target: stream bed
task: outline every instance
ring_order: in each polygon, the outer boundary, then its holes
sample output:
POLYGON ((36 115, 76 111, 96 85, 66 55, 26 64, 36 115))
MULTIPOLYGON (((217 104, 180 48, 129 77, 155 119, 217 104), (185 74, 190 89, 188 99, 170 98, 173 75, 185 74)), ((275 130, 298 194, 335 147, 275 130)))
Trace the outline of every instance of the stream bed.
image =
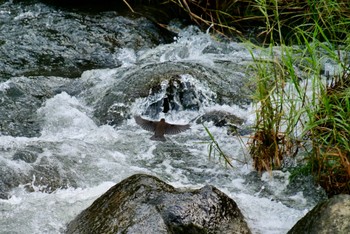
POLYGON ((253 169, 247 150, 247 141, 255 115, 251 99, 253 83, 251 76, 252 53, 256 56, 263 56, 264 52, 241 43, 221 42, 193 26, 179 28, 179 32, 169 43, 169 37, 150 22, 143 18, 134 19, 123 17, 112 11, 93 14, 66 11, 39 3, 26 4, 3 1, 0 6, 1 31, 0 42, 0 82, 0 233, 64 233, 66 224, 112 186, 134 173, 144 173, 154 175, 176 187, 200 188, 208 183, 215 186, 236 201, 253 233, 285 233, 319 201, 322 191, 313 185, 312 181, 292 184, 288 180, 290 173, 286 171, 275 171, 259 175, 253 169), (191 129, 180 134, 167 136, 167 142, 150 141, 151 133, 144 130, 135 123, 133 115, 141 115, 149 119, 165 118, 168 122, 182 124, 191 123, 191 129), (232 160, 233 168, 228 167, 217 154, 209 156, 210 139, 204 127, 208 128, 222 149, 232 160), (235 123, 219 124, 206 115, 220 113, 235 119, 235 123), (242 136, 238 137, 229 130, 234 124, 242 136))

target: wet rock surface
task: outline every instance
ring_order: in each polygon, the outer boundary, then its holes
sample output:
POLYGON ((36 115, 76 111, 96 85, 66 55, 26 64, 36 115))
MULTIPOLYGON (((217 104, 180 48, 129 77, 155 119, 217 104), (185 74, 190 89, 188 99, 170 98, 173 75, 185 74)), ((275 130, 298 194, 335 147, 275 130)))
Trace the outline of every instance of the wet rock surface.
POLYGON ((244 126, 245 119, 240 118, 233 114, 225 111, 216 110, 205 113, 195 120, 197 124, 203 124, 208 122, 212 122, 216 127, 227 127, 227 134, 230 135, 246 135, 252 132, 252 129, 249 128, 249 126, 244 126))
POLYGON ((145 18, 131 19, 119 15, 114 11, 89 13, 63 10, 35 1, 24 1, 15 4, 10 1, 4 1, 0 6, 0 17, 2 21, 0 39, 0 80, 22 75, 31 76, 42 75, 68 77, 79 77, 83 71, 96 68, 109 68, 118 66, 122 63, 118 58, 117 53, 120 48, 129 48, 136 51, 154 46, 165 41, 166 33, 162 32, 151 22, 145 18))
POLYGON ((79 93, 83 87, 83 86, 77 84, 75 80, 59 78, 60 77, 32 77, 32 79, 21 77, 17 77, 1 84, 0 85, 0 100, 1 98, 0 107, 0 134, 5 135, 32 137, 40 136, 41 125, 36 112, 47 99, 61 92, 74 93, 79 93))
POLYGON ((197 190, 184 190, 176 189, 153 176, 141 174, 136 174, 124 180, 110 189, 103 195, 99 198, 88 208, 81 213, 72 221, 68 224, 66 233, 174 233, 251 233, 240 211, 235 202, 213 186, 206 186, 197 190))
POLYGON ((213 122, 214 125, 218 127, 227 126, 228 124, 237 125, 235 126, 243 124, 244 120, 230 113, 223 111, 209 111, 211 112, 206 113, 200 117, 196 120, 196 123, 199 124, 206 122, 213 122))
POLYGON ((18 161, 18 166, 21 170, 9 167, 4 161, 0 162, 1 171, 0 169, 0 199, 7 199, 11 197, 11 190, 21 185, 29 192, 40 191, 50 193, 58 189, 63 189, 69 187, 76 187, 77 185, 75 181, 69 173, 63 172, 59 165, 51 162, 45 157, 38 159, 39 155, 42 151, 41 149, 30 147, 28 149, 18 150, 13 156, 13 160, 18 161))
POLYGON ((292 229, 287 234, 315 234, 338 233, 350 233, 350 195, 344 194, 340 194, 342 195, 337 195, 325 201, 321 202, 296 223, 292 229))
POLYGON ((12 168, 10 168, 0 163, 0 178, 1 176, 0 185, 0 199, 8 199, 10 196, 8 192, 13 188, 18 186, 20 184, 24 184, 28 182, 24 175, 20 172, 16 172, 16 170, 12 168))
POLYGON ((33 163, 37 160, 38 156, 38 154, 43 152, 43 149, 33 146, 29 146, 25 149, 20 149, 15 152, 12 159, 14 160, 23 161, 27 163, 33 163))
MULTIPOLYGON (((236 77, 237 74, 231 74, 231 80, 227 80, 224 76, 228 73, 221 73, 216 69, 199 64, 187 62, 164 62, 126 68, 120 68, 113 70, 113 74, 108 78, 112 80, 112 85, 110 85, 103 90, 89 89, 80 95, 85 98, 89 104, 94 105, 94 116, 99 120, 100 124, 120 125, 122 121, 133 116, 130 112, 130 104, 138 98, 143 98, 147 99, 147 103, 142 114, 157 119, 161 112, 165 113, 173 111, 187 110, 196 111, 210 103, 246 105, 250 102, 249 96, 251 92, 244 83, 249 81, 247 77, 242 76, 236 77), (205 84, 207 92, 197 86, 200 84, 205 84)), ((90 74, 90 79, 83 82, 96 82, 100 79, 90 74)))
POLYGON ((251 172, 245 176, 247 186, 250 185, 256 195, 260 197, 267 197, 272 200, 279 202, 289 207, 293 207, 303 209, 305 203, 313 204, 315 205, 319 202, 327 198, 325 191, 319 186, 311 176, 300 176, 289 181, 290 173, 276 170, 271 172, 266 172, 262 175, 255 171, 251 172), (298 195, 303 194, 303 199, 297 199, 298 195))

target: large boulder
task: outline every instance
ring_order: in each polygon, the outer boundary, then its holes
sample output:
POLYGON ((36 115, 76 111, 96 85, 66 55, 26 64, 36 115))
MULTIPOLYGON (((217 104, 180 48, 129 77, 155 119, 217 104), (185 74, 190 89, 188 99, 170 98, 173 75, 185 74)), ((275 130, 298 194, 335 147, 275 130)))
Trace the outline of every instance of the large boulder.
POLYGON ((70 172, 67 172, 61 169, 61 165, 57 163, 55 164, 56 160, 53 160, 47 157, 40 157, 39 155, 42 151, 42 149, 28 146, 27 148, 14 152, 13 160, 0 160, 0 199, 7 199, 11 197, 11 190, 22 184, 28 192, 39 191, 50 193, 60 189, 70 187, 77 187, 77 184, 70 172), (10 165, 15 163, 20 166, 22 170, 19 170, 10 166, 10 165))
MULTIPOLYGON (((121 65, 124 60, 118 57, 119 50, 126 48, 136 52, 147 48, 152 48, 159 44, 166 43, 173 40, 173 34, 168 32, 144 17, 124 17, 110 8, 106 11, 100 11, 103 4, 107 9, 108 5, 126 5, 121 1, 108 1, 94 0, 96 4, 91 7, 92 0, 80 1, 87 9, 93 7, 90 12, 66 9, 53 7, 34 1, 25 0, 15 4, 10 1, 0 1, 1 22, 0 47, 0 81, 16 76, 54 76, 75 78, 80 76, 86 70, 101 68, 113 68, 121 65)), ((60 0, 54 2, 77 2, 60 0)), ((71 5, 68 9, 75 7, 71 5)))
POLYGON ((245 86, 249 79, 243 72, 239 73, 235 71, 221 69, 220 65, 213 67, 186 61, 182 62, 167 61, 162 63, 156 62, 142 65, 127 67, 121 67, 108 71, 110 74, 102 78, 98 71, 86 71, 82 76, 82 82, 86 84, 97 84, 90 87, 86 86, 87 88, 80 96, 85 99, 86 103, 94 108, 94 117, 98 120, 99 124, 109 124, 115 126, 121 125, 125 119, 132 116, 130 106, 139 98, 138 102, 143 112, 138 114, 143 114, 155 119, 158 118, 161 112, 165 113, 182 110, 197 111, 205 107, 210 103, 244 106, 250 103, 251 90, 245 86), (108 85, 101 85, 101 79, 109 79, 108 85))
POLYGON ((287 234, 301 234, 305 233, 310 234, 346 233, 350 233, 350 195, 343 194, 332 197, 331 199, 324 201, 320 203, 295 224, 293 228, 287 234))
POLYGON ((216 188, 212 186, 206 186, 200 189, 194 190, 183 190, 177 189, 153 176, 141 174, 136 174, 126 179, 114 186, 99 198, 89 207, 78 215, 75 219, 68 224, 66 233, 164 233, 251 233, 246 223, 242 214, 234 201, 216 188))

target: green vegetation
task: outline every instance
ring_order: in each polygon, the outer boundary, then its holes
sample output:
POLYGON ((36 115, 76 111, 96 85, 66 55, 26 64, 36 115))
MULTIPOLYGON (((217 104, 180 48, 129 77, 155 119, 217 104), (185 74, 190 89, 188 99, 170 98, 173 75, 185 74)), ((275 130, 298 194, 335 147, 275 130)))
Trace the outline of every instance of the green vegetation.
MULTIPOLYGON (((156 2, 160 4, 176 6, 179 12, 185 12, 189 20, 196 24, 204 30, 211 25, 216 33, 230 37, 234 35, 240 37, 242 41, 248 40, 260 43, 249 47, 262 46, 267 52, 264 57, 256 57, 251 53, 255 63, 251 67, 255 72, 256 93, 254 97, 257 109, 256 115, 255 132, 249 140, 249 151, 256 169, 261 172, 281 168, 285 157, 293 157, 302 151, 304 156, 299 171, 312 174, 327 192, 329 196, 341 193, 350 193, 350 79, 349 75, 350 69, 349 57, 350 43, 350 2, 346 0, 231 0, 214 1, 165 0, 156 2), (335 72, 325 73, 324 63, 327 59, 333 67, 335 72), (279 46, 276 51, 275 45, 279 46)), ((213 151, 222 152, 211 133, 207 130, 211 140, 209 147, 209 156, 213 151)), ((229 158, 223 157, 226 163, 230 164, 229 158)))
MULTIPOLYGON (((270 170, 281 167, 283 158, 296 155, 299 150, 307 151, 307 155, 304 159, 306 165, 300 166, 311 170, 309 170, 330 196, 341 193, 350 193, 350 110, 349 106, 350 86, 349 67, 347 53, 349 49, 349 33, 342 30, 341 25, 350 26, 350 17, 334 19, 328 15, 321 14, 319 8, 315 8, 314 15, 323 16, 328 18, 313 18, 314 21, 302 24, 293 30, 293 37, 298 43, 298 47, 289 47, 284 44, 280 43, 281 56, 276 56, 273 49, 274 39, 279 37, 279 42, 285 41, 285 37, 281 31, 282 25, 279 16, 278 7, 276 7, 275 22, 278 36, 274 36, 271 24, 267 23, 266 27, 268 31, 272 32, 270 36, 270 45, 269 60, 254 58, 257 77, 257 88, 255 100, 258 105, 256 117, 255 133, 250 140, 250 153, 253 159, 254 167, 259 171, 270 170), (330 60, 334 67, 340 67, 334 74, 324 74, 322 62, 326 59, 330 60)), ((343 9, 334 1, 317 1, 336 15, 340 16, 343 9)), ((262 12, 267 8, 262 7, 262 12)), ((265 22, 269 22, 268 17, 265 22)))
POLYGON ((207 133, 210 138, 210 141, 206 142, 201 142, 208 145, 208 155, 210 160, 212 158, 210 157, 215 157, 218 153, 218 156, 219 160, 223 159, 226 167, 227 166, 229 165, 232 169, 233 167, 230 157, 223 151, 218 143, 215 139, 215 138, 209 130, 204 124, 203 126, 207 133))
MULTIPOLYGON (((145 15, 162 25, 168 20, 177 16, 181 18, 187 18, 188 21, 197 25, 204 30, 211 26, 214 31, 222 35, 231 36, 241 36, 243 40, 247 37, 262 43, 270 43, 272 38, 275 42, 283 39, 282 43, 291 44, 297 43, 297 38, 295 34, 295 29, 297 28, 307 33, 313 33, 317 27, 320 27, 327 37, 333 40, 341 40, 345 39, 350 27, 347 23, 341 20, 350 17, 350 2, 346 0, 219 0, 192 1, 188 0, 123 0, 123 3, 132 11, 137 13, 139 9, 145 15), (281 38, 279 34, 284 35, 281 38)), ((322 36, 315 38, 323 40, 322 36)))
MULTIPOLYGON (((223 160, 226 167, 229 166, 230 168, 234 168, 233 163, 232 165, 232 160, 236 161, 242 164, 246 164, 247 162, 247 160, 243 161, 232 157, 223 151, 220 146, 218 142, 216 141, 214 136, 207 127, 203 124, 203 126, 210 139, 209 141, 199 142, 200 143, 208 145, 208 154, 209 160, 217 156, 219 160, 219 161, 223 160)), ((245 143, 241 142, 243 146, 243 144, 245 143)))
POLYGON ((250 141, 250 151, 255 167, 258 171, 277 169, 281 167, 281 163, 284 157, 295 156, 300 149, 306 151, 308 156, 304 159, 313 174, 330 195, 350 192, 350 149, 349 145, 350 133, 350 116, 349 99, 350 95, 348 69, 345 64, 347 60, 342 60, 335 55, 340 51, 325 48, 325 44, 315 39, 310 43, 305 38, 304 43, 305 47, 300 47, 300 51, 282 45, 280 49, 284 52, 282 58, 277 58, 271 50, 270 54, 272 62, 263 62, 259 59, 255 59, 255 66, 257 77, 257 93, 255 99, 258 105, 256 116, 255 132, 250 141), (325 57, 329 58, 329 55, 333 55, 337 63, 341 65, 340 73, 332 77, 322 76, 322 69, 320 61, 325 57), (301 69, 303 73, 302 77, 297 76, 297 69, 301 69))

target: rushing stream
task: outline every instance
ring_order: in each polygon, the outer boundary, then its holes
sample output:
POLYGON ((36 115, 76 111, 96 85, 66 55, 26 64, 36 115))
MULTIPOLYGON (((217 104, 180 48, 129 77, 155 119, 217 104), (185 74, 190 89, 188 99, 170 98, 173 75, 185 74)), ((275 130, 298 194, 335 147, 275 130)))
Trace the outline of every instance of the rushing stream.
MULTIPOLYGON (((199 188, 206 184, 212 184, 235 200, 242 211, 253 233, 285 233, 314 206, 318 198, 312 196, 312 189, 308 184, 293 190, 288 181, 289 172, 276 171, 259 176, 254 171, 246 151, 247 134, 241 138, 228 134, 228 126, 221 127, 208 120, 203 122, 225 152, 231 157, 234 168, 228 167, 216 156, 207 157, 210 139, 198 117, 214 111, 224 112, 235 116, 244 122, 238 127, 248 134, 248 127, 254 120, 254 111, 248 97, 250 92, 242 87, 249 86, 248 80, 251 55, 245 45, 237 43, 221 43, 192 27, 182 29, 174 42, 167 43, 156 35, 156 30, 140 19, 133 20, 106 13, 96 16, 86 16, 80 23, 78 13, 65 13, 41 4, 25 6, 6 1, 1 6, 0 13, 2 34, 0 42, 2 58, 0 92, 1 115, 0 142, 1 193, 0 206, 0 233, 62 233, 66 224, 113 185, 135 173, 145 173, 154 175, 176 187, 199 188), (181 134, 168 136, 166 142, 150 141, 151 133, 140 128, 133 119, 133 115, 142 115, 150 119, 166 118, 169 123, 191 123, 191 129, 181 134), (137 40, 125 34, 133 32, 112 26, 116 19, 134 27, 150 27, 153 39, 141 38, 150 34, 144 33, 137 40), (128 43, 116 43, 120 48, 106 49, 105 44, 112 41, 113 30, 118 31, 128 43), (46 36, 37 31, 45 31, 43 27, 49 28, 55 39, 45 40, 46 36), (42 52, 46 68, 29 56, 37 57, 42 52), (159 82, 157 90, 150 90, 154 82, 159 82), (74 70, 72 76, 67 75, 69 70, 74 70), (169 98, 167 105, 162 101, 169 98), (19 35, 23 38, 16 43, 19 35), (49 67, 50 60, 55 66, 49 67), (68 42, 76 46, 67 46, 68 42), (82 75, 76 76, 83 69, 82 75)), ((257 55, 263 52, 252 50, 257 55)))

